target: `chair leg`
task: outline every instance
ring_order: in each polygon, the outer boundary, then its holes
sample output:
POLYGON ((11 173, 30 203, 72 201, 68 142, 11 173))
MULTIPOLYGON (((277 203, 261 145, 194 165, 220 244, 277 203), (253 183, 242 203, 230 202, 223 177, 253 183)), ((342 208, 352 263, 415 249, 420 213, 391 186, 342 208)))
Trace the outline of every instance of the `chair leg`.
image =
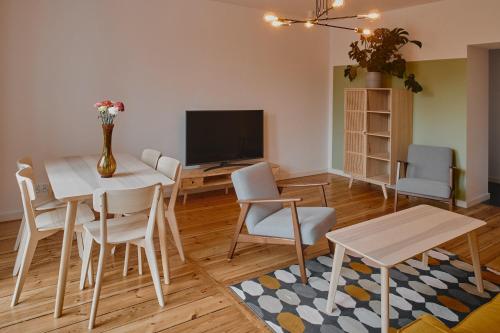
POLYGON ((159 274, 155 251, 154 250, 154 246, 152 241, 145 241, 145 251, 148 263, 153 281, 159 304, 162 308, 165 305, 163 293, 161 286, 160 276, 159 274))
POLYGON ((107 254, 107 244, 101 244, 99 255, 99 259, 97 272, 96 277, 96 281, 94 289, 93 298, 92 302, 90 315, 88 328, 93 329, 95 322, 96 316, 101 290, 107 254))
POLYGON ((13 270, 13 276, 17 276, 19 272, 21 265, 24 253, 25 250, 28 243, 28 233, 24 227, 23 233, 21 237, 21 240, 17 254, 16 259, 13 270))
POLYGON ((453 197, 452 199, 451 197, 448 201, 448 203, 449 211, 453 211, 454 203, 453 197))
POLYGON ((129 259, 130 251, 130 244, 128 241, 126 244, 124 260, 123 275, 125 277, 127 276, 128 272, 129 259))
POLYGON ((397 212, 398 200, 398 192, 396 188, 394 196, 394 212, 397 212))
POLYGON ((299 265, 301 277, 301 280, 303 284, 307 284, 308 280, 306 272, 304 255, 302 245, 296 242, 296 249, 299 265))
POLYGON ((14 251, 17 251, 19 248, 23 235, 23 234, 25 227, 25 222, 26 224, 24 213, 23 215, 18 232, 14 246, 14 251))
POLYGON ((137 246, 138 264, 138 271, 139 275, 143 275, 142 255, 142 248, 139 246, 137 246))
MULTIPOLYGON (((85 280, 87 275, 89 271, 89 268, 91 261, 92 248, 93 240, 92 236, 88 233, 85 233, 84 239, 82 263, 82 265, 80 277, 80 290, 83 290, 85 287, 85 280)), ((89 278, 89 286, 91 286, 92 285, 91 276, 89 278)))
POLYGON ((27 274, 30 266, 37 246, 38 240, 37 238, 33 238, 31 235, 28 235, 26 245, 23 254, 22 261, 16 283, 11 303, 11 307, 14 307, 18 302, 25 280, 27 274))
POLYGON ((240 214, 238 219, 233 237, 233 239, 230 246, 227 259, 230 260, 233 258, 239 235, 240 234, 245 220, 250 206, 248 204, 244 204, 241 208, 240 214))
POLYGON ((80 258, 83 258, 83 251, 84 253, 83 244, 83 234, 80 232, 75 232, 75 237, 77 241, 78 254, 80 258))

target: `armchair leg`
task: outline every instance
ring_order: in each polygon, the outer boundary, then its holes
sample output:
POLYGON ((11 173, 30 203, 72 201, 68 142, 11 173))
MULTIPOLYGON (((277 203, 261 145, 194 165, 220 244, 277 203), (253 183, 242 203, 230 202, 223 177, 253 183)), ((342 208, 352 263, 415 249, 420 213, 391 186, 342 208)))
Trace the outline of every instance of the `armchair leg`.
POLYGON ((450 198, 448 201, 448 205, 449 211, 453 211, 454 202, 453 198, 450 198))
POLYGON ((327 240, 329 248, 331 254, 334 254, 335 252, 335 244, 328 239, 327 240))
POLYGON ((398 192, 396 188, 394 196, 394 212, 397 212, 398 200, 398 192))
POLYGON ((241 209, 240 214, 238 219, 233 237, 228 253, 228 258, 227 256, 228 261, 232 259, 234 254, 235 249, 237 244, 238 237, 241 232, 244 223, 249 209, 251 207, 247 204, 244 204, 241 209))
POLYGON ((305 267, 305 261, 303 251, 302 244, 298 243, 296 239, 296 248, 299 265, 301 277, 301 280, 303 284, 307 284, 308 280, 305 267))
POLYGON ((328 207, 326 195, 325 191, 325 187, 323 186, 321 186, 322 202, 323 207, 328 207))

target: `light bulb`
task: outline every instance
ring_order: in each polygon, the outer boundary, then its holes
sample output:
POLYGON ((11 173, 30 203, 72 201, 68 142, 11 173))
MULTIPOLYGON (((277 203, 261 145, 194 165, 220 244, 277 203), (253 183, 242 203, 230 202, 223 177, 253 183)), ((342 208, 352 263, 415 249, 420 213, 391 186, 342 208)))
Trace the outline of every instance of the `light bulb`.
POLYGON ((372 31, 370 29, 366 28, 365 28, 363 29, 362 30, 362 34, 366 37, 370 36, 372 35, 372 31))
POLYGON ((264 17, 264 19, 265 21, 270 23, 278 20, 278 17, 273 14, 266 14, 264 17))
POLYGON ((308 27, 308 29, 313 27, 315 25, 310 21, 308 21, 304 24, 307 29, 308 27))
POLYGON ((284 25, 285 23, 279 20, 275 20, 271 22, 272 26, 276 27, 280 27, 284 25))
POLYGON ((332 7, 339 8, 337 7, 342 7, 344 4, 344 0, 333 0, 332 3, 332 7))
POLYGON ((367 14, 363 14, 357 15, 357 18, 360 19, 366 19, 375 20, 380 18, 381 17, 380 13, 376 12, 374 12, 367 14))

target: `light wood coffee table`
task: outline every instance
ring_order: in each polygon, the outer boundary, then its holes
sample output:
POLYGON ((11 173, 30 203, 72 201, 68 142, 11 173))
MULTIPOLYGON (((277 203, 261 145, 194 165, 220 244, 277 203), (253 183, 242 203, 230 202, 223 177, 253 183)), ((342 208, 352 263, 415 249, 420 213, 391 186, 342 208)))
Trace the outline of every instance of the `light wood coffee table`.
POLYGON ((387 333, 389 329, 389 269, 395 265, 422 253, 424 254, 424 264, 428 265, 425 252, 457 237, 467 234, 478 291, 483 293, 483 286, 476 233, 476 229, 487 224, 483 221, 427 205, 422 205, 377 218, 358 224, 330 232, 325 236, 331 241, 335 243, 335 249, 330 286, 327 304, 327 313, 333 313, 334 301, 343 260, 346 248, 370 260, 381 267, 381 327, 383 333, 387 333))

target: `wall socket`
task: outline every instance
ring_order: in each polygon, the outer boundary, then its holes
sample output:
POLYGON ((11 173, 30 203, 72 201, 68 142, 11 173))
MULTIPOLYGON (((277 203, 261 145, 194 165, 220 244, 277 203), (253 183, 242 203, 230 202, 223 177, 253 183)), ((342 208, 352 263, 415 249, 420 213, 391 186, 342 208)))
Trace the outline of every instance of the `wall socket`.
POLYGON ((50 187, 49 184, 43 183, 41 184, 37 184, 35 187, 35 192, 38 194, 48 194, 49 192, 50 187))

